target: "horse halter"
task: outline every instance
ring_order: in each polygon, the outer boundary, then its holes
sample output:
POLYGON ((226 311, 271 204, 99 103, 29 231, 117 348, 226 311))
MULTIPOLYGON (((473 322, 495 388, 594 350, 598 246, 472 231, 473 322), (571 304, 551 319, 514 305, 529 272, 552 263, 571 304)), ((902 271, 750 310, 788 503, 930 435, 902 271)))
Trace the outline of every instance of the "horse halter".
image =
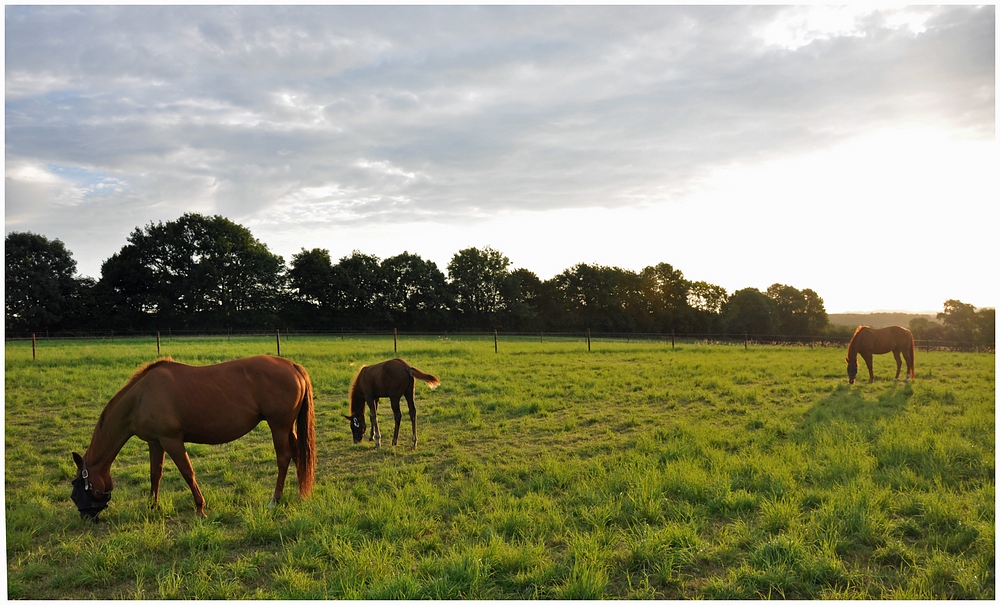
POLYGON ((858 366, 857 362, 852 363, 848 360, 847 368, 847 372, 849 380, 852 385, 858 373, 858 366))
POLYGON ((363 438, 365 428, 362 425, 363 417, 355 416, 349 416, 348 418, 350 421, 352 434, 355 442, 356 443, 360 442, 363 438))
POLYGON ((89 479, 89 470, 84 460, 80 471, 80 475, 70 483, 74 486, 71 497, 80 512, 81 518, 88 517, 97 523, 97 516, 107 507, 111 497, 111 491, 105 492, 94 489, 92 483, 89 479))

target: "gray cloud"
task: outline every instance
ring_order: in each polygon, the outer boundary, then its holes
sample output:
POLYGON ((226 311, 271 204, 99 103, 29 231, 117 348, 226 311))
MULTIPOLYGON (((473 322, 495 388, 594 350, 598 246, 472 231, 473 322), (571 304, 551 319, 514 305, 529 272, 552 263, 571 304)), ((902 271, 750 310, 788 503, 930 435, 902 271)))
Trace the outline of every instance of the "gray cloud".
POLYGON ((186 210, 223 213, 234 220, 358 222, 427 219, 458 221, 501 210, 632 206, 677 201, 699 188, 705 175, 731 164, 761 162, 829 147, 874 130, 915 124, 959 131, 974 139, 991 139, 995 129, 995 8, 923 7, 857 13, 835 28, 811 22, 803 7, 277 7, 7 6, 6 11, 6 88, 7 228, 16 230, 64 221, 67 208, 105 224, 94 232, 122 232, 153 220, 172 219, 186 210), (50 172, 55 179, 16 169, 21 165, 50 172))

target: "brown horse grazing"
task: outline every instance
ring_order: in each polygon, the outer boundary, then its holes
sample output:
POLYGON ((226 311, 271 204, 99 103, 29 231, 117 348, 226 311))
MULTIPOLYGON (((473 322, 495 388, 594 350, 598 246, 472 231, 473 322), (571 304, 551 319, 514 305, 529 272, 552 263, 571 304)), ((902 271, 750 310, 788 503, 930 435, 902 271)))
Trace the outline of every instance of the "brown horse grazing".
POLYGON ((897 366, 896 374, 894 380, 898 381, 900 371, 902 363, 901 356, 906 359, 907 371, 906 381, 915 378, 914 345, 914 340, 910 331, 900 326, 893 326, 877 329, 866 326, 859 326, 851 340, 848 347, 847 364, 847 372, 850 384, 854 383, 858 370, 857 357, 859 353, 866 363, 869 373, 869 382, 873 382, 872 355, 877 354, 893 353, 897 366))
POLYGON ((395 431, 391 445, 396 446, 402 416, 399 404, 400 397, 404 395, 407 401, 412 430, 412 449, 416 448, 417 441, 416 428, 416 411, 413 398, 415 379, 425 381, 432 390, 441 384, 435 376, 424 373, 398 358, 361 368, 352 383, 349 396, 351 414, 346 417, 350 422, 354 443, 358 443, 363 439, 366 427, 364 415, 366 402, 370 412, 372 430, 369 439, 376 441, 376 448, 381 446, 381 436, 376 417, 379 397, 389 397, 395 421, 395 431))
POLYGON ((165 454, 169 454, 192 491, 198 515, 204 517, 205 500, 198 486, 184 443, 220 444, 233 441, 247 434, 263 420, 269 424, 278 463, 277 482, 271 505, 280 502, 289 462, 295 460, 300 498, 310 495, 314 482, 315 448, 313 393, 310 377, 303 367, 281 357, 257 356, 207 366, 195 367, 175 362, 168 358, 156 361, 140 369, 111 399, 102 411, 85 454, 72 453, 78 468, 72 496, 82 516, 97 520, 97 515, 107 506, 113 487, 110 471, 113 461, 129 439, 135 435, 149 444, 151 496, 156 507, 165 454))

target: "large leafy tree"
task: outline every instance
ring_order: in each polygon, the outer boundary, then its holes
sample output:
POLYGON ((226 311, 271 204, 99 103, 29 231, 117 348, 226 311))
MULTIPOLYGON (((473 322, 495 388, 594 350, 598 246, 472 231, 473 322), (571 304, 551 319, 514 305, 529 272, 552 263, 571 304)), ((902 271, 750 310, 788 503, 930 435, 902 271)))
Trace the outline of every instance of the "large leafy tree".
POLYGON ((471 248, 461 250, 453 256, 447 267, 448 274, 455 296, 457 308, 466 326, 483 328, 498 327, 500 315, 506 308, 506 302, 504 298, 504 284, 507 279, 510 262, 507 256, 489 247, 483 249, 471 248))
POLYGON ((544 290, 542 282, 535 273, 526 269, 516 269, 508 274, 503 284, 503 297, 506 302, 503 327, 514 330, 535 330, 540 328, 542 324, 541 310, 542 300, 544 290))
POLYGON ((74 317, 78 309, 82 291, 88 289, 91 281, 75 278, 76 262, 61 240, 49 240, 44 236, 28 232, 12 232, 5 237, 5 328, 9 331, 34 331, 67 327, 67 321, 74 317))
POLYGON ((302 249, 300 253, 293 255, 288 273, 289 286, 293 292, 289 304, 291 314, 295 316, 295 323, 302 327, 317 329, 326 329, 332 327, 338 308, 338 302, 335 284, 340 282, 337 277, 337 269, 333 264, 328 250, 315 248, 311 250, 302 249))
POLYGON ((909 321, 909 328, 914 338, 918 341, 944 340, 945 327, 939 323, 931 321, 925 317, 917 317, 909 321))
POLYGON ((977 340, 975 344, 995 349, 996 332, 995 323, 995 308, 982 308, 977 313, 977 340))
POLYGON ((389 313, 386 298, 386 282, 380 259, 376 256, 365 254, 355 249, 351 255, 342 258, 335 267, 333 288, 340 313, 340 326, 352 329, 365 329, 384 328, 389 322, 389 313))
POLYGON ((780 317, 775 304, 767 295, 754 288, 747 288, 736 292, 725 303, 722 311, 727 333, 738 336, 749 335, 774 335, 780 327, 780 317))
POLYGON ((689 328, 694 332, 712 333, 719 329, 721 314, 723 307, 728 300, 728 293, 724 288, 704 281, 690 282, 688 293, 688 305, 693 309, 693 319, 689 328))
POLYGON ((642 286, 642 294, 648 305, 649 317, 652 323, 648 327, 658 331, 686 329, 691 310, 688 301, 690 285, 680 270, 675 270, 669 263, 660 263, 656 265, 644 268, 640 275, 642 286))
POLYGON ((977 330, 976 311, 974 306, 955 299, 949 299, 944 304, 944 311, 937 314, 937 318, 944 324, 947 338, 964 343, 974 342, 977 330))
POLYGON ((974 306, 955 299, 949 299, 944 304, 944 311, 937 314, 937 318, 942 321, 944 328, 944 337, 949 340, 955 341, 964 345, 995 346, 995 309, 990 308, 982 309, 977 312, 974 306))
POLYGON ((393 326, 412 329, 420 327, 431 328, 445 325, 450 304, 449 291, 444 273, 440 271, 435 263, 424 259, 417 255, 406 252, 386 259, 381 264, 381 273, 385 282, 385 301, 393 326))
POLYGON ((552 278, 554 288, 561 300, 562 317, 558 327, 574 329, 588 328, 599 331, 634 331, 648 315, 648 303, 642 299, 641 278, 634 272, 618 268, 581 263, 552 278))
POLYGON ((711 284, 704 281, 698 281, 689 284, 688 297, 688 305, 698 311, 703 311, 709 313, 721 313, 722 309, 728 298, 727 292, 723 287, 711 284))
POLYGON ((208 217, 198 214, 186 214, 175 221, 153 224, 133 231, 124 247, 104 263, 99 286, 118 322, 124 322, 136 328, 168 327, 191 328, 262 327, 276 324, 285 291, 284 260, 273 254, 246 229, 221 216, 208 217))
POLYGON ((810 289, 799 290, 791 286, 776 283, 767 288, 766 295, 774 302, 780 321, 780 330, 785 335, 799 336, 820 334, 828 324, 828 319, 823 299, 810 289))

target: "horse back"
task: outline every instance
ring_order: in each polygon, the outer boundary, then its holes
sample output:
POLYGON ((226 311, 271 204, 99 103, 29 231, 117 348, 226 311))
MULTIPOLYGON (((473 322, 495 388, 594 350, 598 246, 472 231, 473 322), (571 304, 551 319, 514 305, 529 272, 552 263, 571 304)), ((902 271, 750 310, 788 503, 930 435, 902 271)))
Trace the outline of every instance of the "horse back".
POLYGON ((364 366, 359 372, 353 388, 360 390, 367 398, 394 397, 399 397, 408 389, 412 392, 414 381, 408 372, 409 366, 404 360, 397 358, 368 366, 364 366))
POLYGON ((307 383, 293 363, 282 358, 267 356, 258 356, 205 366, 192 366, 176 362, 163 363, 148 371, 133 389, 137 402, 133 418, 135 434, 141 438, 165 436, 179 437, 188 442, 214 444, 232 441, 248 433, 262 420, 281 419, 291 423, 307 390, 307 383))
POLYGON ((865 326, 858 329, 855 335, 858 353, 884 354, 896 351, 905 351, 912 345, 913 339, 909 330, 899 326, 892 326, 876 329, 865 326))
POLYGON ((912 333, 907 329, 900 326, 889 326, 878 331, 880 353, 886 353, 896 351, 900 352, 907 351, 912 347, 913 341, 912 333))

